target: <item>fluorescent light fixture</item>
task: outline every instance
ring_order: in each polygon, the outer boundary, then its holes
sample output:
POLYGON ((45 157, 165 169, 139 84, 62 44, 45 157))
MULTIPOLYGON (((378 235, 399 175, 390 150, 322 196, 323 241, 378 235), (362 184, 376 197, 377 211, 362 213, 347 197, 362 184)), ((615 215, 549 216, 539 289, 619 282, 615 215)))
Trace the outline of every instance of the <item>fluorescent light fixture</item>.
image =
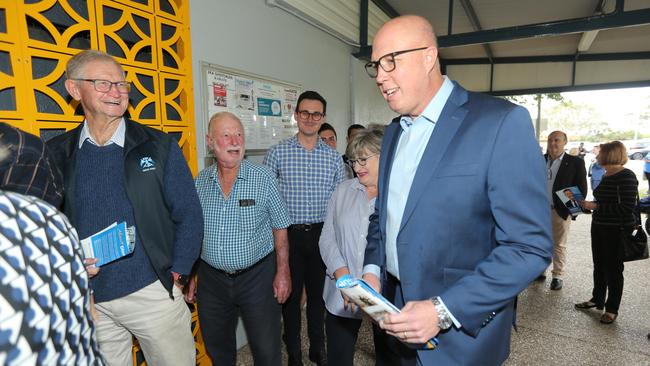
POLYGON ((578 51, 580 52, 584 52, 588 51, 596 37, 599 31, 600 30, 593 30, 582 33, 582 35, 578 45, 578 51))
MULTIPOLYGON (((266 0, 267 5, 280 8, 290 13, 304 21, 324 31, 350 45, 359 47, 359 16, 360 0, 266 0)), ((368 32, 368 42, 370 43, 378 28, 390 18, 371 1, 369 1, 368 32)))

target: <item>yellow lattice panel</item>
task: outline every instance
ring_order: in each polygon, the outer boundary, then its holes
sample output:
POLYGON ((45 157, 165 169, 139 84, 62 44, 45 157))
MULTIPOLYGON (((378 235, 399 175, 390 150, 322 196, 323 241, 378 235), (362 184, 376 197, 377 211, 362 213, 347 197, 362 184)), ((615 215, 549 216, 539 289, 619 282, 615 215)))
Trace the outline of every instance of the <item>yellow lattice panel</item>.
POLYGON ((143 11, 149 14, 155 14, 154 0, 114 0, 115 3, 119 3, 131 8, 138 9, 143 11))
POLYGON ((24 118, 35 120, 72 120, 75 118, 74 113, 77 103, 72 101, 65 89, 65 65, 71 56, 66 54, 32 48, 26 50, 28 62, 25 66, 27 77, 25 81, 30 92, 28 103, 28 107, 20 111, 26 114, 24 118))
POLYGON ((162 119, 163 125, 172 126, 188 126, 193 125, 193 111, 191 99, 191 94, 187 91, 191 89, 191 84, 189 87, 187 77, 170 74, 160 73, 160 88, 162 92, 160 95, 162 102, 162 119))
POLYGON ((3 105, 0 109, 0 118, 16 119, 20 119, 25 117, 22 112, 26 107, 25 101, 28 91, 24 82, 25 77, 24 72, 24 62, 18 55, 15 45, 0 42, 0 105, 3 105))
POLYGON ((20 32, 25 35, 25 46, 72 54, 77 53, 80 49, 97 48, 97 39, 95 29, 96 21, 93 10, 88 7, 93 2, 82 1, 56 0, 42 0, 38 2, 31 2, 17 1, 22 17, 20 24, 20 32))
POLYGON ((152 70, 135 67, 123 66, 127 75, 126 79, 132 83, 132 88, 129 94, 130 100, 128 111, 130 118, 144 124, 158 128, 162 125, 161 120, 159 89, 158 74, 152 70))
POLYGON ((0 24, 0 41, 10 43, 17 44, 20 42, 18 28, 18 16, 17 7, 18 1, 14 0, 0 0, 0 19, 4 19, 3 24, 0 24))
POLYGON ((143 11, 129 7, 123 4, 112 1, 102 0, 97 0, 97 18, 100 25, 98 29, 99 45, 101 49, 116 57, 121 64, 126 65, 157 70, 158 64, 154 33, 154 16, 143 11))
POLYGON ((156 15, 158 16, 165 17, 169 19, 189 26, 190 22, 189 17, 189 1, 177 0, 153 0, 156 8, 156 15))
MULTIPOLYGON (((189 162, 197 162, 196 149, 196 141, 195 134, 193 126, 184 128, 179 127, 175 127, 163 126, 162 130, 176 138, 185 158, 189 162)), ((193 176, 195 177, 198 173, 196 164, 189 164, 189 166, 193 176)))
POLYGON ((180 23, 157 17, 156 20, 156 33, 158 48, 158 59, 160 63, 159 68, 160 71, 184 75, 191 72, 191 62, 190 35, 189 28, 180 23))

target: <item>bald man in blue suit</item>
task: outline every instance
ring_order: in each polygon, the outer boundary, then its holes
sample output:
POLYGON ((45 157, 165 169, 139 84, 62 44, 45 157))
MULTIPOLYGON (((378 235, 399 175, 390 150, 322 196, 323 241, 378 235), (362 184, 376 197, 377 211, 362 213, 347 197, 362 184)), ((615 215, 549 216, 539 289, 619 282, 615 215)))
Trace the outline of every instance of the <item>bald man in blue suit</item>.
POLYGON ((380 161, 379 191, 375 213, 371 218, 365 259, 364 278, 402 309, 401 314, 387 315, 379 326, 386 331, 387 354, 378 353, 378 363, 393 365, 494 365, 503 363, 509 355, 511 328, 515 321, 515 297, 548 266, 552 246, 549 203, 546 195, 544 159, 534 136, 531 120, 526 110, 505 100, 467 91, 441 74, 435 37, 431 24, 419 16, 404 16, 390 20, 378 32, 373 42, 372 61, 365 66, 391 109, 399 114, 386 128, 380 161), (435 350, 423 349, 422 344, 433 337, 438 337, 439 345, 435 350))

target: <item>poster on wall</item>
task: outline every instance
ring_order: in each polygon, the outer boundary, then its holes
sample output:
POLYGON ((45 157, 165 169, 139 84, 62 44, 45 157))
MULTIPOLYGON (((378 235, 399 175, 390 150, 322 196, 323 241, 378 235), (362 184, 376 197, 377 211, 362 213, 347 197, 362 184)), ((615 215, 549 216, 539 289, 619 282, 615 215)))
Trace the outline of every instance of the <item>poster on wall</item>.
MULTIPOLYGON (((293 117, 297 99, 302 89, 300 85, 273 79, 237 70, 201 62, 202 69, 205 107, 203 128, 206 132, 210 116, 222 111, 228 111, 238 116, 243 123, 246 142, 247 153, 262 153, 270 147, 296 134, 297 130, 297 123, 293 117)), ((205 156, 211 155, 206 146, 205 156)))

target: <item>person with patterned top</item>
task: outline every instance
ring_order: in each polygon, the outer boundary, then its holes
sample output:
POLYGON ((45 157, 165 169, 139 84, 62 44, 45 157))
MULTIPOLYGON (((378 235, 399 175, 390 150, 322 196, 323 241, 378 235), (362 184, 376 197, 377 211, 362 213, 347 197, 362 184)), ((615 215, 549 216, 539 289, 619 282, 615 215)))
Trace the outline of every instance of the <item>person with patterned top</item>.
MULTIPOLYGON (((236 329, 238 317, 242 316, 255 363, 267 365, 281 365, 281 304, 285 302, 291 292, 287 230, 290 223, 286 206, 281 197, 272 172, 269 168, 244 159, 245 147, 244 129, 239 118, 228 112, 219 112, 209 120, 207 141, 217 163, 201 171, 195 182, 203 211, 205 231, 201 256, 198 268, 196 298, 201 329, 206 348, 215 365, 236 365, 236 329)), ((194 301, 194 280, 191 280, 186 300, 194 301)))
POLYGON ((61 176, 53 161, 45 144, 37 137, 0 121, 0 148, 8 154, 0 164, 0 188, 11 191, 41 198, 56 207, 60 205, 63 195, 63 184, 61 176))
POLYGON ((90 309, 89 279, 83 264, 77 233, 66 217, 51 205, 35 197, 0 190, 0 334, 0 364, 8 366, 21 365, 76 365, 99 366, 103 365, 95 335, 95 329, 90 309))
POLYGON ((320 255, 318 244, 325 217, 327 204, 336 187, 345 177, 344 164, 338 152, 328 146, 320 139, 318 132, 326 117, 326 100, 316 91, 305 91, 299 96, 294 116, 298 123, 298 134, 270 148, 264 159, 264 164, 270 167, 277 178, 281 194, 287 204, 292 224, 288 231, 290 247, 290 263, 293 292, 283 307, 284 337, 290 365, 302 365, 302 358, 300 334, 301 325, 300 290, 305 286, 307 297, 307 317, 310 348, 308 358, 319 365, 327 365, 325 348, 324 323, 325 306, 322 297, 325 274, 325 267, 320 255))

